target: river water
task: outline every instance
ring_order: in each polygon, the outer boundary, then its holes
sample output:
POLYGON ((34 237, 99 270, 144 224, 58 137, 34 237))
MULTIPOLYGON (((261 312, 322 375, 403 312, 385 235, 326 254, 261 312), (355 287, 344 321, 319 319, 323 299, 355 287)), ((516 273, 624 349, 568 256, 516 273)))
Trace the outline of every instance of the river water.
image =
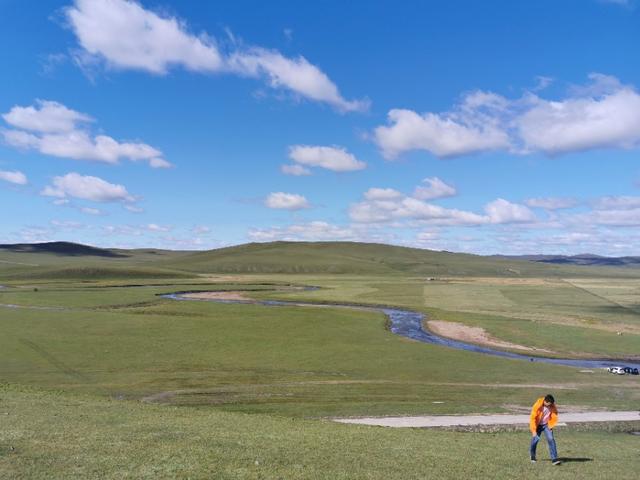
POLYGON ((182 301, 206 301, 219 303, 242 304, 256 304, 268 306, 292 306, 315 307, 356 308, 382 312, 386 315, 390 322, 390 329, 392 333, 426 343, 437 345, 489 355, 531 362, 545 363, 582 368, 605 368, 611 366, 626 366, 640 368, 640 363, 636 361, 627 361, 623 359, 603 359, 597 360, 575 359, 567 359, 525 355, 521 354, 503 351, 450 339, 439 336, 426 330, 422 326, 425 315, 421 313, 403 309, 380 307, 369 307, 352 304, 319 304, 290 301, 278 301, 268 300, 264 301, 242 300, 208 299, 197 299, 184 297, 183 294, 192 292, 176 292, 176 293, 160 295, 164 298, 182 301))

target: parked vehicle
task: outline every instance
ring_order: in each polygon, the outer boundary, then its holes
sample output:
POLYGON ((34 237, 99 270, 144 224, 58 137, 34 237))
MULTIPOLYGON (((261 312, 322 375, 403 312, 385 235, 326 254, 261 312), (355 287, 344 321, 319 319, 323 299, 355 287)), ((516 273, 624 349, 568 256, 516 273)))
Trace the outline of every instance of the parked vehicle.
POLYGON ((624 367, 617 366, 607 367, 608 372, 613 374, 624 375, 626 374, 624 367))
POLYGON ((640 373, 638 369, 639 368, 628 367, 624 367, 623 370, 626 374, 635 375, 639 375, 640 373))

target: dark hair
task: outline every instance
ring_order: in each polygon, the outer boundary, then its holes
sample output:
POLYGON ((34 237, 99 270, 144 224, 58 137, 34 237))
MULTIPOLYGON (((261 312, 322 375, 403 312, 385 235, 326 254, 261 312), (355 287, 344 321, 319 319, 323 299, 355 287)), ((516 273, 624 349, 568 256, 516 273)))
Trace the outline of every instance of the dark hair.
POLYGON ((550 403, 555 403, 555 399, 554 399, 553 395, 549 394, 545 396, 544 400, 550 403))

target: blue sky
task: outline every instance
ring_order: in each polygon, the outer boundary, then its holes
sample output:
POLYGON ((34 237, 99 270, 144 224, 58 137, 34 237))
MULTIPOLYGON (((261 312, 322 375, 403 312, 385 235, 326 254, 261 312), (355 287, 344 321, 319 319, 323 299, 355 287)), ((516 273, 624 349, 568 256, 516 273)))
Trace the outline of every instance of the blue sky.
POLYGON ((0 0, 0 62, 0 161, 1 243, 67 240, 102 246, 202 249, 255 241, 288 240, 339 240, 372 241, 443 250, 479 253, 595 253, 607 255, 640 255, 640 66, 635 50, 640 41, 640 5, 634 0, 609 0, 394 2, 309 2, 106 0, 37 1, 0 0))

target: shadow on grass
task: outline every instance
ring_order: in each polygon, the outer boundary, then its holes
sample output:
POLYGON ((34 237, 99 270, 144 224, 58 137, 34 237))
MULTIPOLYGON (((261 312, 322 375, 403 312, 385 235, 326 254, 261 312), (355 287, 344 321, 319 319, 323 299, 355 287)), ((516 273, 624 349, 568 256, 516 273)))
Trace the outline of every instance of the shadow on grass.
POLYGON ((559 459, 562 463, 579 462, 589 462, 594 460, 592 458, 580 457, 559 457, 559 459))

